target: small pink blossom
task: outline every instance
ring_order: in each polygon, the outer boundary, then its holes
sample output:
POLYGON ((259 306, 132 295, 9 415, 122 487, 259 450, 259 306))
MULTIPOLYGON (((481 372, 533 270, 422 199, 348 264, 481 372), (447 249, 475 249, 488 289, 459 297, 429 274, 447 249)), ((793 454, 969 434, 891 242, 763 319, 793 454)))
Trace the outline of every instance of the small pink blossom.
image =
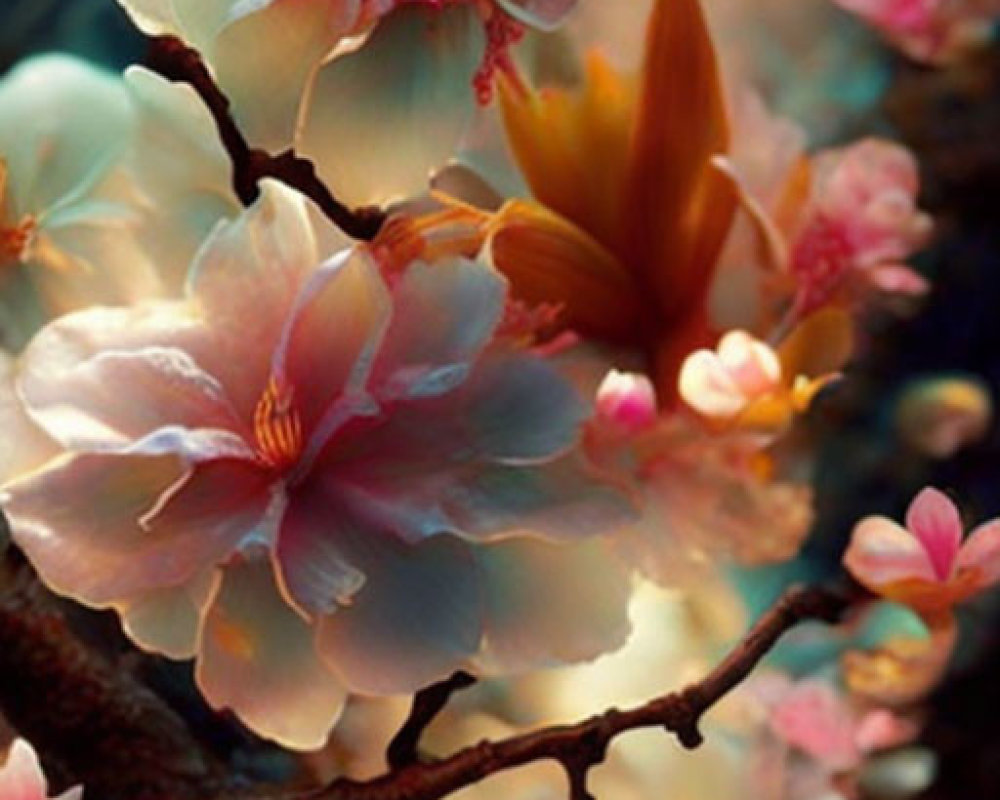
POLYGON ((988 39, 992 22, 1000 13, 1000 4, 994 0, 834 0, 842 7, 859 15, 916 60, 934 63, 946 62, 965 49, 988 39))
POLYGON ((812 196, 791 248, 790 269, 798 284, 796 303, 800 313, 808 313, 841 295, 851 299, 862 298, 872 290, 919 295, 927 291, 928 283, 904 264, 904 260, 924 244, 930 232, 931 222, 916 206, 919 183, 916 160, 904 147, 870 138, 844 149, 827 151, 814 159, 812 196))
POLYGON ((651 381, 645 375, 611 370, 606 376, 598 388, 596 410, 600 419, 625 432, 635 433, 648 428, 655 423, 657 416, 655 391, 651 381))
MULTIPOLYGON (((48 800, 47 783, 36 754, 30 743, 23 739, 19 738, 13 742, 8 753, 6 762, 0 769, 0 797, 4 800, 48 800)), ((84 794, 82 788, 75 786, 52 800, 80 800, 84 794)))
POLYGON ((993 585, 1000 577, 1000 519, 984 523, 972 531, 966 541, 962 543, 963 527, 957 506, 945 495, 934 488, 926 488, 917 495, 907 511, 905 528, 886 517, 874 516, 862 520, 855 528, 844 559, 845 565, 858 581, 881 596, 904 603, 923 613, 932 614, 943 611, 993 585))
POLYGON ((723 420, 732 419, 747 409, 752 402, 774 392, 781 386, 782 372, 778 356, 770 346, 745 332, 737 330, 728 332, 722 337, 716 351, 704 349, 692 353, 683 363, 679 378, 680 395, 689 406, 707 417, 723 420))

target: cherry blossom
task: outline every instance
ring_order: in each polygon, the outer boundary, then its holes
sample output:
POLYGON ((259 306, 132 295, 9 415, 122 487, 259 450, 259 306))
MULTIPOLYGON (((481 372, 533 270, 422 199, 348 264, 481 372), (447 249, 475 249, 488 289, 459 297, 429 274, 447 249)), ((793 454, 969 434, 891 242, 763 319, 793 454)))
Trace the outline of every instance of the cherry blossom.
MULTIPOLYGON (((47 783, 36 754, 30 743, 23 739, 17 738, 9 749, 5 763, 0 769, 0 796, 7 800, 48 800, 47 783)), ((80 800, 83 796, 83 789, 75 786, 51 800, 80 800)))
POLYGON ((834 0, 842 7, 857 14, 876 28, 914 59, 934 63, 948 62, 964 50, 988 40, 993 22, 1000 14, 1000 4, 993 0, 834 0))
POLYGON ((32 420, 66 452, 4 487, 3 504, 14 538, 51 589, 93 606, 115 608, 128 634, 141 646, 178 658, 197 657, 198 684, 214 707, 230 707, 252 728, 293 748, 315 748, 323 742, 349 692, 382 694, 412 691, 464 664, 499 671, 541 663, 586 659, 623 641, 628 578, 607 544, 580 538, 611 529, 632 514, 624 496, 587 465, 575 447, 588 407, 552 364, 497 335, 505 306, 507 282, 485 264, 455 256, 405 265, 386 276, 371 248, 339 246, 329 258, 302 197, 269 181, 260 200, 242 216, 217 228, 194 260, 185 299, 75 312, 44 327, 23 355, 16 387, 32 420), (602 580, 581 594, 579 587, 598 571, 602 580))
POLYGON ((844 558, 845 565, 855 578, 875 593, 910 606, 924 614, 934 616, 988 588, 1000 578, 1000 521, 990 521, 977 526, 963 543, 963 526, 957 507, 945 494, 933 488, 926 488, 917 495, 907 510, 905 527, 887 518, 879 516, 867 517, 856 525, 844 558))

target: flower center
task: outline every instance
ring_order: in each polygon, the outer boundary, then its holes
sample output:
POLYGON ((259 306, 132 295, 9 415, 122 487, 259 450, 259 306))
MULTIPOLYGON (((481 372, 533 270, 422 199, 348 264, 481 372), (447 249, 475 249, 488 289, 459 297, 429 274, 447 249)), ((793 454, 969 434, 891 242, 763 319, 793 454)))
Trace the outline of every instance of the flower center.
POLYGON ((293 401, 293 390, 277 378, 272 377, 257 404, 254 415, 254 431, 258 454, 270 466, 276 469, 284 469, 297 461, 302 451, 303 444, 301 422, 293 401))

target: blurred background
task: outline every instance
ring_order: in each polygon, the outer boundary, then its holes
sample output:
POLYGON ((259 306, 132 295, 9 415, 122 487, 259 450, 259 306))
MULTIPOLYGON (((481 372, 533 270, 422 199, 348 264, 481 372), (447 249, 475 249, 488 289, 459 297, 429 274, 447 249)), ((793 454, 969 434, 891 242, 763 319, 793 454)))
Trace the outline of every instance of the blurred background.
MULTIPOLYGON (((918 66, 885 46, 856 20, 833 10, 820 39, 803 43, 787 32, 764 29, 751 31, 759 83, 774 106, 806 126, 814 146, 841 143, 865 134, 888 135, 914 150, 922 166, 922 206, 936 218, 939 234, 916 263, 935 283, 932 295, 918 312, 905 316, 875 315, 865 321, 870 335, 846 382, 818 402, 811 421, 823 445, 816 479, 818 522, 799 563, 740 576, 755 606, 765 604, 792 578, 834 572, 854 521, 867 514, 882 513, 899 518, 916 490, 929 483, 952 492, 973 521, 1000 516, 1000 433, 994 419, 988 435, 947 460, 922 455, 899 435, 899 400, 914 381, 943 373, 981 379, 995 399, 1000 388, 1000 47, 984 49, 945 69, 918 66)), ((926 798, 963 800, 1000 798, 1000 597, 982 599, 963 615, 963 642, 949 678, 934 698, 924 739, 941 755, 939 777, 926 798)), ((145 45, 112 0, 1 0, 0 5, 0 75, 28 55, 53 51, 70 52, 115 70, 142 59, 145 45)), ((281 777, 294 769, 287 756, 209 714, 191 687, 189 667, 134 655, 121 639, 114 619, 76 610, 90 633, 131 659, 142 678, 196 726, 215 751, 249 779, 281 777)))

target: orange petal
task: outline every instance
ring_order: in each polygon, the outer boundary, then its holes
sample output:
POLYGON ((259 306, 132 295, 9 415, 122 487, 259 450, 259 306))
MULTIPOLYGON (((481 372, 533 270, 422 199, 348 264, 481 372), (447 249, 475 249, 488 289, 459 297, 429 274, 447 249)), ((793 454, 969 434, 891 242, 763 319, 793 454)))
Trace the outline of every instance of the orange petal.
POLYGON ((490 247, 493 263, 513 284, 515 298, 531 303, 554 303, 564 306, 564 321, 570 327, 583 333, 621 342, 634 342, 638 339, 643 303, 633 281, 617 258, 592 237, 571 222, 531 201, 511 201, 499 211, 491 228, 490 247))
POLYGON ((736 196, 731 179, 712 166, 712 158, 728 150, 729 135, 717 61, 699 0, 657 0, 648 27, 639 105, 635 119, 628 168, 625 236, 628 260, 643 270, 651 288, 657 292, 664 315, 672 316, 703 300, 713 268, 735 210, 736 196))
POLYGON ((809 316, 795 328, 778 349, 783 374, 790 382, 803 375, 809 378, 818 378, 838 372, 844 365, 852 354, 854 343, 853 328, 849 314, 841 308, 827 308, 809 316))
POLYGON ((634 86, 615 72, 596 51, 588 56, 583 86, 579 91, 549 88, 538 91, 515 86, 511 81, 501 79, 499 99, 509 143, 534 197, 547 206, 577 224, 612 250, 620 240, 620 223, 626 161, 635 100, 634 86))

